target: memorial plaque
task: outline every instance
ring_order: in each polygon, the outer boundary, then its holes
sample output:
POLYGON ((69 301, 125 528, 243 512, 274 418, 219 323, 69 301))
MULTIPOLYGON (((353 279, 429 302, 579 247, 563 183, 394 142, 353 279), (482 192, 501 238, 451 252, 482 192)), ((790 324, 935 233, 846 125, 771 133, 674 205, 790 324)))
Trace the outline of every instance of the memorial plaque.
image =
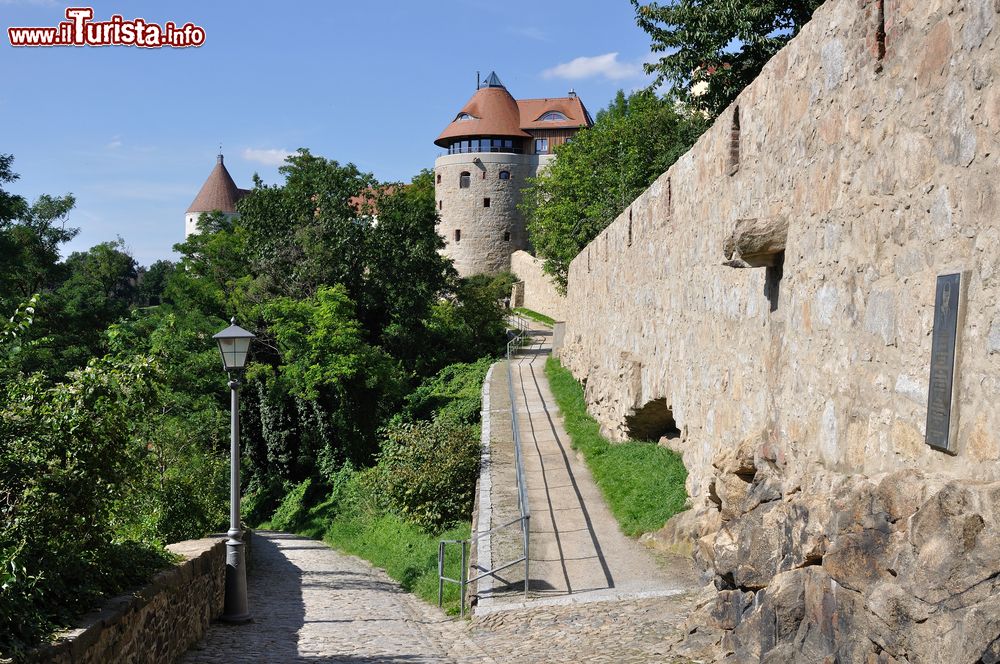
POLYGON ((931 355, 925 442, 934 448, 951 453, 955 453, 954 442, 954 385, 956 377, 956 360, 958 344, 958 329, 962 297, 962 273, 937 276, 931 355))

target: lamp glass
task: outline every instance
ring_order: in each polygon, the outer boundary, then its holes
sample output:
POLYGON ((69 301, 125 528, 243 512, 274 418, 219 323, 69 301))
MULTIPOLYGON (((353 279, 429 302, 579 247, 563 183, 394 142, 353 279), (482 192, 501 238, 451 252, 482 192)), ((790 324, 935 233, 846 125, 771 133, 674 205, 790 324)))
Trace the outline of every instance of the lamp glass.
POLYGON ((251 339, 247 337, 218 338, 220 350, 222 355, 225 368, 227 371, 244 369, 251 339))

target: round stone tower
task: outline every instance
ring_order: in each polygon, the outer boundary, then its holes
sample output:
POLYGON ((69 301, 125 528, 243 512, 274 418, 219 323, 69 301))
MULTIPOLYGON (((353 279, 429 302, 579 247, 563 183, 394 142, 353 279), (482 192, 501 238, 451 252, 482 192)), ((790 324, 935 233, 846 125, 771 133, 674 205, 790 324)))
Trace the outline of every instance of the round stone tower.
POLYGON ((446 243, 443 253, 452 259, 460 276, 501 272, 510 268, 510 256, 514 251, 530 248, 523 217, 518 208, 522 189, 553 156, 550 149, 590 122, 589 115, 575 96, 557 99, 516 101, 495 74, 491 74, 434 143, 448 151, 435 160, 436 203, 440 219, 438 231, 446 243))

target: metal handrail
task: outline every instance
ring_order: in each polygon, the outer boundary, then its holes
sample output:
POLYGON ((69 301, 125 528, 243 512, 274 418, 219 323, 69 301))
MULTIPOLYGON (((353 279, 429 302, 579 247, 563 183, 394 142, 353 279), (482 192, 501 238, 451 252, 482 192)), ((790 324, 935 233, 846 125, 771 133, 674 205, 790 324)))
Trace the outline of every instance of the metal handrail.
POLYGON ((515 469, 518 494, 519 516, 508 522, 485 531, 479 531, 466 540, 443 540, 439 541, 438 562, 439 580, 438 603, 439 607, 443 605, 443 584, 448 582, 459 584, 461 589, 460 616, 464 618, 466 587, 471 583, 523 562, 525 567, 524 582, 524 598, 528 600, 530 563, 529 559, 530 541, 530 509, 527 498, 523 464, 522 445, 513 385, 512 358, 525 339, 528 328, 527 320, 520 316, 512 316, 516 329, 514 336, 508 341, 506 351, 508 382, 508 389, 515 456, 515 469), (522 556, 517 559, 486 570, 470 579, 467 574, 467 551, 472 542, 516 524, 520 524, 522 535, 522 556), (444 576, 444 561, 447 544, 459 544, 461 548, 461 570, 459 580, 444 576))

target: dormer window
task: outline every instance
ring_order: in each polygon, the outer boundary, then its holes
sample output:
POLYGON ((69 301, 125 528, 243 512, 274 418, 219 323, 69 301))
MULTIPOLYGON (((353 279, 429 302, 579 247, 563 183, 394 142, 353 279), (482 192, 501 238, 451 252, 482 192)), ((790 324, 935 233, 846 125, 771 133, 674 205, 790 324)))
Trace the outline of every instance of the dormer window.
POLYGON ((468 113, 462 112, 456 116, 455 121, 467 121, 475 119, 475 117, 468 113))
POLYGON ((549 122, 568 121, 568 117, 564 114, 560 112, 556 111, 548 111, 541 116, 537 121, 549 122))

